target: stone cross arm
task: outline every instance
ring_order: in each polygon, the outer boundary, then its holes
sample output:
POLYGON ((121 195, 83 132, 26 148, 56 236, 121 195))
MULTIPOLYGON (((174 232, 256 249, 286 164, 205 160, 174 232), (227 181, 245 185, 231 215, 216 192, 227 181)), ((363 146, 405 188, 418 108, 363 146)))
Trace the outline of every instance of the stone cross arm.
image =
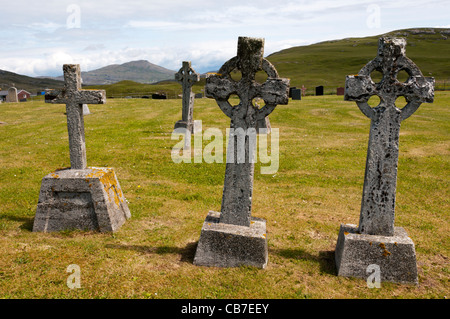
POLYGON ((55 104, 66 104, 74 100, 78 104, 106 104, 106 94, 104 90, 87 90, 85 89, 78 92, 74 95, 68 95, 65 89, 58 90, 57 89, 53 90, 46 90, 45 97, 45 102, 55 104))
POLYGON ((63 67, 65 84, 63 90, 47 90, 45 100, 47 103, 60 104, 66 104, 70 103, 79 104, 104 104, 106 101, 106 94, 104 90, 82 90, 81 83, 81 74, 80 65, 76 64, 65 64, 63 67))
POLYGON ((357 75, 350 75, 346 77, 344 100, 355 101, 363 113, 371 119, 375 119, 377 113, 367 103, 370 97, 376 94, 380 99, 380 107, 395 107, 395 101, 400 96, 404 96, 408 104, 399 111, 402 120, 406 119, 415 112, 421 103, 429 103, 433 102, 434 96, 434 88, 435 80, 431 77, 424 77, 419 69, 405 54, 406 41, 403 39, 380 38, 379 44, 378 56, 364 66, 357 75), (375 83, 370 76, 373 71, 380 71, 382 74, 382 79, 379 83, 375 83), (400 71, 406 71, 409 76, 405 83, 398 81, 397 76, 400 71))
MULTIPOLYGON (((434 87, 435 81, 433 77, 414 76, 410 76, 406 82, 404 83, 397 82, 392 84, 391 92, 395 97, 404 96, 408 102, 415 100, 422 103, 432 103, 434 99, 434 87)), ((348 75, 346 78, 346 89, 344 99, 350 101, 363 102, 367 102, 372 95, 383 95, 383 88, 372 81, 371 77, 367 75, 348 75)))

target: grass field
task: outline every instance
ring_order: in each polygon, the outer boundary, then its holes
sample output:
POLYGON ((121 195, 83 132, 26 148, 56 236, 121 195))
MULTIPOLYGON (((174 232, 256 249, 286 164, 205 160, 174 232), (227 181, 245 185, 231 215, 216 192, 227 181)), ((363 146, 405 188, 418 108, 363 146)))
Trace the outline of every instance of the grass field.
MULTIPOLYGON (((173 163, 170 150, 178 142, 170 139, 174 123, 181 118, 181 100, 109 99, 105 105, 90 105, 91 115, 85 117, 88 165, 114 167, 132 215, 116 234, 74 231, 45 234, 31 232, 42 177, 58 168, 70 166, 64 105, 48 105, 41 101, 0 105, 0 298, 326 298, 445 298, 449 296, 449 238, 450 92, 437 92, 434 104, 423 104, 414 115, 401 124, 397 195, 396 226, 403 226, 416 245, 419 286, 383 283, 380 289, 369 289, 364 279, 337 277, 334 262, 334 252, 340 223, 358 223, 370 122, 352 102, 344 102, 342 96, 310 96, 278 106, 270 116, 271 125, 280 131, 279 171, 272 175, 259 174, 261 163, 256 163, 252 215, 266 219, 270 262, 265 270, 248 267, 223 269, 194 266, 192 262, 203 221, 208 211, 220 209, 225 163, 173 163), (69 289, 65 283, 69 275, 66 270, 73 263, 81 269, 81 289, 69 289)), ((195 100, 194 118, 203 122, 203 130, 216 127, 224 132, 230 122, 211 98, 195 100)))

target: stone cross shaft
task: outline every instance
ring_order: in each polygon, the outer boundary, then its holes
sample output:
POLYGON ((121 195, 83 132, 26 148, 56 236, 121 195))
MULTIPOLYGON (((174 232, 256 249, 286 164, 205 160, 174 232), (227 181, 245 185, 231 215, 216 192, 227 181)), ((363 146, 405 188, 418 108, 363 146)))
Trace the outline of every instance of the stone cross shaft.
POLYGON ((395 203, 399 146, 399 134, 401 122, 413 114, 423 102, 433 102, 434 96, 434 78, 424 77, 419 69, 405 54, 406 40, 399 38, 380 38, 377 56, 360 70, 359 75, 347 75, 344 100, 355 101, 360 109, 371 121, 369 140, 359 226, 359 232, 365 234, 390 236, 394 234, 395 203), (380 98, 380 104, 372 109, 368 104, 369 97, 376 95, 380 98), (408 104, 401 109, 397 108, 395 104, 396 100, 400 96, 404 96, 408 104), (410 75, 406 82, 402 83, 398 81, 397 76, 402 69, 410 75), (372 71, 378 71, 382 73, 382 80, 378 83, 374 83, 371 78, 372 71))
POLYGON ((243 37, 239 37, 238 42, 237 56, 229 60, 224 64, 216 75, 209 76, 206 80, 205 93, 207 97, 214 98, 222 111, 231 119, 228 151, 233 150, 234 154, 227 153, 227 160, 221 210, 220 223, 248 226, 250 225, 254 166, 254 161, 250 157, 256 147, 256 143, 250 143, 251 134, 256 134, 257 121, 263 119, 271 113, 278 104, 288 104, 289 79, 279 78, 277 71, 271 63, 263 58, 264 39, 243 37), (236 133, 240 129, 245 135, 245 147, 244 162, 241 156, 237 156, 239 152, 236 133), (268 76, 267 80, 262 84, 255 82, 255 74, 262 69, 268 76), (240 103, 233 107, 228 100, 232 94, 236 94, 240 99, 240 103), (231 77, 231 73, 235 68, 243 74, 239 81, 234 81, 231 77), (263 107, 259 108, 252 102, 257 96, 266 102, 263 107), (233 161, 229 160, 229 156, 233 156, 233 161))
POLYGON ((47 103, 60 104, 66 104, 67 123, 68 129, 71 168, 72 169, 85 169, 87 165, 85 139, 82 104, 104 104, 106 101, 106 95, 104 90, 81 90, 81 77, 80 66, 77 64, 65 64, 63 68, 65 84, 63 90, 52 90, 46 92, 45 100, 47 103))
POLYGON ((200 75, 193 70, 191 66, 191 62, 187 61, 183 61, 182 66, 179 71, 175 75, 175 80, 179 82, 182 86, 183 95, 182 100, 182 121, 186 122, 188 126, 192 126, 193 116, 193 102, 192 104, 193 99, 191 98, 192 92, 192 86, 200 80, 200 75))

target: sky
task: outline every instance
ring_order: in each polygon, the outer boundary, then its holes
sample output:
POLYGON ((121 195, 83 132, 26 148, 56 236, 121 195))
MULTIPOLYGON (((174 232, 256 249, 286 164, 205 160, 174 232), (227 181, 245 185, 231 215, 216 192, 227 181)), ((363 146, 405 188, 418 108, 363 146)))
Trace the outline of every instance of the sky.
POLYGON ((365 1, 341 0, 337 1, 323 0, 306 1, 302 0, 287 1, 283 0, 212 0, 146 0, 97 1, 57 0, 42 1, 36 0, 21 0, 9 1, 1 0, 0 11, 0 69, 30 76, 53 76, 62 75, 62 65, 69 63, 81 64, 81 71, 89 71, 112 64, 119 64, 136 60, 145 60, 175 71, 181 67, 182 61, 191 61, 193 68, 200 73, 217 70, 226 61, 236 55, 238 36, 265 38, 264 56, 290 47, 311 44, 328 40, 378 35, 395 30, 419 27, 441 27, 450 28, 450 1, 424 0, 395 0, 365 1))

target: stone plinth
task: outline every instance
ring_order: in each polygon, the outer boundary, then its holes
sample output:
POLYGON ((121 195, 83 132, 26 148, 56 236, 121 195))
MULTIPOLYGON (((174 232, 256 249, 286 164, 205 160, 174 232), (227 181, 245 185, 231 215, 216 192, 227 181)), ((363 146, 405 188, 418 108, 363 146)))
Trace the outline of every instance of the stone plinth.
POLYGON ((45 176, 42 181, 37 210, 33 227, 33 232, 50 232, 66 230, 88 230, 104 232, 116 232, 131 215, 113 168, 97 168, 93 167, 84 169, 68 169, 58 170, 45 176))
POLYGON ((346 225, 342 224, 339 233, 335 253, 335 259, 337 270, 339 276, 351 277, 368 278, 367 267, 372 264, 378 265, 380 268, 381 281, 401 283, 418 284, 415 248, 413 241, 408 236, 405 230, 401 227, 394 227, 394 236, 387 236, 360 234, 356 225, 346 225))
POLYGON ((268 261, 268 253, 266 229, 266 221, 258 218, 252 217, 250 227, 220 223, 220 212, 216 212, 210 211, 207 216, 203 225, 194 261, 194 265, 203 266, 230 267, 238 267, 244 265, 252 266, 260 268, 265 268, 268 261))

